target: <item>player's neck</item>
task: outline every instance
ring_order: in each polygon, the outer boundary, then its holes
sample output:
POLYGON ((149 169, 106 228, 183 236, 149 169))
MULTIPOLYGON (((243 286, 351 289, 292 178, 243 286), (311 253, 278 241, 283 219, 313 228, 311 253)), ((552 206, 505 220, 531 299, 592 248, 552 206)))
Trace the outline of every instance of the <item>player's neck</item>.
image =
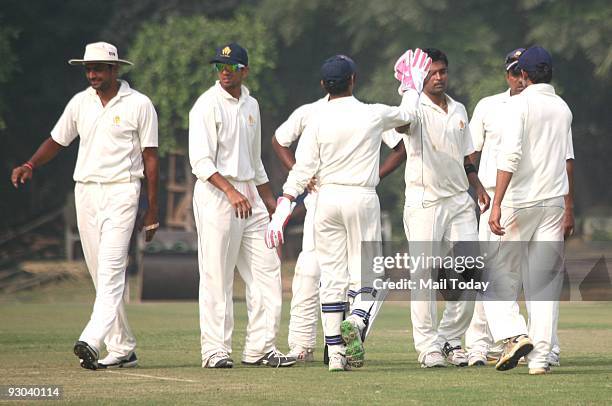
POLYGON ((352 96, 352 92, 349 90, 348 90, 345 92, 333 95, 330 94, 328 100, 331 100, 346 97, 350 97, 352 96))
POLYGON ((439 94, 433 94, 425 92, 432 102, 441 108, 445 111, 447 111, 448 105, 445 93, 443 92, 439 94))
POLYGON ((120 87, 120 82, 118 81, 114 81, 112 85, 107 89, 104 90, 100 89, 96 90, 96 92, 101 101, 102 105, 104 106, 118 94, 118 91, 120 87))

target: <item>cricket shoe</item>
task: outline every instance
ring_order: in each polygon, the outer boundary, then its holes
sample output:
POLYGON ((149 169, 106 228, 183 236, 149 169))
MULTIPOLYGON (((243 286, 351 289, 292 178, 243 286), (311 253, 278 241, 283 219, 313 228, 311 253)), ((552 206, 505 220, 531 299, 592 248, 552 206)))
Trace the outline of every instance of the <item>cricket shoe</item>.
POLYGON ((446 367, 446 362, 442 352, 436 350, 428 353, 424 356, 421 362, 421 368, 429 368, 446 367))
POLYGON ((515 368, 518 364, 520 359, 530 353, 534 348, 533 344, 527 335, 519 335, 504 340, 504 350, 495 367, 499 371, 506 371, 515 368))
POLYGON ((109 354, 103 359, 98 361, 98 368, 102 369, 121 368, 131 368, 137 366, 138 362, 135 352, 131 352, 131 353, 124 357, 116 357, 110 354, 109 354))
POLYGON ((205 361, 203 363, 202 367, 207 368, 233 368, 233 360, 230 358, 228 353, 224 351, 220 351, 215 353, 205 361))
POLYGON ((443 348, 443 352, 446 358, 447 362, 451 364, 459 367, 463 367, 468 366, 468 359, 467 355, 460 345, 453 347, 447 341, 443 348))
POLYGON ((548 354, 547 359, 548 365, 551 367, 559 367, 560 365, 560 353, 557 352, 553 350, 548 354))
POLYGON ((479 351, 471 351, 468 355, 468 366, 472 367, 473 366, 486 366, 488 361, 486 353, 479 351))
POLYGON ((551 372, 551 368, 549 367, 543 367, 539 368, 529 368, 529 375, 543 375, 548 374, 551 372))
POLYGON ((242 360, 242 364, 247 365, 254 366, 261 365, 265 365, 276 368, 283 367, 289 367, 293 365, 297 362, 296 358, 285 355, 276 349, 273 349, 262 357, 256 361, 250 362, 242 360))
POLYGON ((330 372, 334 372, 347 371, 351 370, 351 366, 348 363, 345 354, 339 353, 335 353, 330 356, 329 359, 328 369, 330 372))
POLYGON ((299 362, 314 362, 314 352, 313 348, 306 348, 298 345, 292 348, 287 355, 289 357, 294 358, 299 362))
MULTIPOLYGON (((348 318, 342 322, 340 327, 342 338, 346 346, 346 360, 351 367, 358 368, 363 367, 365 356, 365 351, 361 336, 361 332, 355 320, 348 318)), ((330 359, 330 367, 331 365, 331 357, 330 359)))
POLYGON ((85 342, 83 341, 77 341, 74 346, 73 350, 75 355, 80 359, 80 363, 81 367, 86 369, 95 370, 99 368, 98 363, 99 356, 97 350, 85 342))

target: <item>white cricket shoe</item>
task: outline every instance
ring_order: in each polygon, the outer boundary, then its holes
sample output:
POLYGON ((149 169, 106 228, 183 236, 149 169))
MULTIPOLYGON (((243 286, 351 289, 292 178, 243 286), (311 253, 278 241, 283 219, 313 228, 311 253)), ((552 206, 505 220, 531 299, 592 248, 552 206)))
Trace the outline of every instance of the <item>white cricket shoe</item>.
POLYGON ((111 354, 109 354, 104 358, 98 361, 98 366, 100 369, 123 368, 130 368, 138 366, 138 361, 135 352, 131 352, 131 353, 124 357, 117 357, 111 354))
POLYGON ((330 355, 328 368, 330 372, 334 372, 347 371, 351 369, 351 368, 347 361, 345 354, 339 353, 334 354, 330 355))
POLYGON ((207 359, 208 360, 203 361, 202 368, 233 368, 233 360, 230 358, 228 353, 224 351, 218 351, 207 359))
POLYGON ((548 354, 547 359, 547 361, 549 366, 559 367, 560 365, 560 353, 553 350, 548 354))
POLYGON ((468 366, 468 357, 467 355, 460 345, 453 347, 447 341, 443 348, 443 352, 446 357, 446 360, 451 364, 459 367, 463 367, 468 366))
POLYGON ((440 351, 433 351, 426 354, 421 362, 421 367, 423 368, 446 367, 446 363, 445 359, 443 355, 440 351))
POLYGON ((306 348, 298 345, 292 348, 286 356, 294 358, 299 362, 314 362, 314 348, 306 348))
POLYGON ((487 361, 488 361, 486 353, 479 351, 471 351, 468 355, 468 366, 483 366, 487 365, 487 361))

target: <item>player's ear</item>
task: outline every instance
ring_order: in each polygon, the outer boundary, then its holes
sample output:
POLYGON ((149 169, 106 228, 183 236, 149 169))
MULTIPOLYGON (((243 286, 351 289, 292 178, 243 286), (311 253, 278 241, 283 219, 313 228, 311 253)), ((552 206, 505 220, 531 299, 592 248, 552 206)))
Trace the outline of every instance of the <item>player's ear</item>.
POLYGON ((241 70, 242 74, 242 78, 243 80, 247 78, 249 73, 249 68, 250 67, 246 66, 241 70))

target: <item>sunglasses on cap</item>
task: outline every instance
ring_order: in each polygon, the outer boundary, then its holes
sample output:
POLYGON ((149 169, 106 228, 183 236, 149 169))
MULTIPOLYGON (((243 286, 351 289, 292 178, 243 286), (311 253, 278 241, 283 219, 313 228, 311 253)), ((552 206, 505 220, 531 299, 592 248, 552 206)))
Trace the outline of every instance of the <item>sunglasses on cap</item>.
POLYGON ((241 64, 231 64, 215 63, 213 66, 215 71, 218 72, 223 72, 221 71, 226 70, 229 72, 235 72, 245 68, 245 65, 241 64))

